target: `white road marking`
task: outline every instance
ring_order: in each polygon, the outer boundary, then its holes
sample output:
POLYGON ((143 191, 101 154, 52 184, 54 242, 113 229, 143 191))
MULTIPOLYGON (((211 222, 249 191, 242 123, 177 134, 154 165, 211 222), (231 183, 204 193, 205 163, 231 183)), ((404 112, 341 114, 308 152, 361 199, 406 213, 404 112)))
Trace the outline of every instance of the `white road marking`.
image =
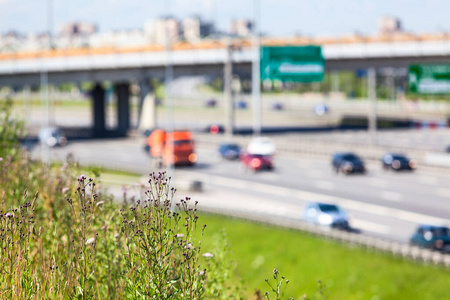
POLYGON ((420 176, 419 179, 420 182, 425 184, 432 185, 437 185, 438 183, 438 178, 431 176, 420 176))
POLYGON ((385 200, 397 202, 401 202, 403 199, 403 195, 399 193, 388 191, 382 191, 380 195, 381 198, 385 200))
POLYGON ((277 181, 280 177, 280 175, 272 172, 267 172, 259 174, 258 174, 262 179, 270 181, 277 181))
POLYGON ((380 187, 384 188, 388 186, 388 182, 385 180, 377 178, 371 178, 369 182, 369 184, 376 187, 380 187))
POLYGON ((320 180, 319 181, 315 181, 314 184, 315 187, 326 190, 334 190, 335 188, 335 184, 333 182, 320 180))
POLYGON ((450 198, 450 189, 442 188, 440 188, 436 190, 436 194, 439 196, 443 197, 450 198))
POLYGON ((306 173, 307 178, 308 177, 313 178, 322 178, 322 173, 321 171, 313 170, 306 173))

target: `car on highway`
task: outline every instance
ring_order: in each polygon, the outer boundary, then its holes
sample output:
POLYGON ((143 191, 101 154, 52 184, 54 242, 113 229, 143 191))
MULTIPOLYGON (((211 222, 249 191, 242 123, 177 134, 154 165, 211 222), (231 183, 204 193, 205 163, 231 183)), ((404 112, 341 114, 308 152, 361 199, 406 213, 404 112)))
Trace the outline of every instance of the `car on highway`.
POLYGON ((238 145, 234 143, 221 143, 218 150, 220 157, 229 160, 234 160, 239 159, 241 151, 241 147, 238 145))
POLYGON ((332 166, 336 173, 341 172, 345 174, 360 173, 365 173, 366 171, 365 165, 362 159, 355 154, 350 152, 345 153, 335 153, 332 158, 332 166))
POLYGON ((266 155, 270 156, 274 155, 276 151, 276 147, 274 143, 270 138, 266 137, 255 137, 253 138, 252 138, 247 146, 247 152, 251 154, 266 155))
POLYGON ((312 202, 307 204, 302 214, 302 219, 307 222, 319 225, 323 225, 333 227, 333 228, 348 229, 350 228, 349 223, 349 218, 347 213, 343 209, 338 206, 334 204, 323 203, 317 202, 312 202))
POLYGON ((417 166, 417 162, 416 161, 405 156, 406 155, 391 153, 387 153, 381 158, 383 169, 387 170, 391 169, 396 171, 403 170, 415 170, 417 166))
POLYGON ((38 137, 41 144, 45 144, 50 147, 63 146, 67 145, 68 141, 66 137, 62 134, 61 130, 57 127, 47 127, 41 129, 38 134, 38 137))
POLYGON ((240 100, 234 103, 234 108, 239 109, 247 109, 247 102, 243 100, 240 100))
POLYGON ((217 101, 214 99, 212 98, 205 101, 205 106, 208 107, 215 107, 217 105, 217 101))
POLYGON ((445 252, 450 253, 450 230, 448 227, 442 226, 424 225, 420 225, 410 239, 410 243, 417 246, 445 252))
POLYGON ((315 105, 314 110, 315 114, 319 116, 323 116, 327 114, 329 112, 329 108, 326 104, 320 103, 315 105))
POLYGON ((272 156, 268 155, 264 155, 248 153, 245 153, 241 154, 240 159, 242 166, 247 170, 251 170, 255 172, 263 170, 271 170, 274 168, 272 156))

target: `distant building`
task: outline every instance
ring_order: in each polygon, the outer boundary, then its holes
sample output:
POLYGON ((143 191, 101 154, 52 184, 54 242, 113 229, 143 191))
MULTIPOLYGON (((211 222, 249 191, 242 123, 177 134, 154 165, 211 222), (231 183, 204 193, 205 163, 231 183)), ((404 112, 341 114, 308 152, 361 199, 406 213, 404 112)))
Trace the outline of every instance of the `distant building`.
POLYGON ((162 44, 166 44, 166 32, 172 42, 179 41, 182 33, 180 23, 176 18, 170 17, 165 17, 150 21, 144 24, 144 32, 148 39, 150 43, 162 44))
POLYGON ((188 41, 197 41, 202 38, 211 35, 213 32, 214 34, 213 25, 210 23, 203 22, 201 18, 196 16, 197 17, 193 17, 185 19, 182 22, 183 38, 188 41))
POLYGON ((380 34, 389 34, 398 33, 403 31, 401 24, 401 21, 397 18, 390 16, 385 16, 379 19, 378 27, 378 30, 380 34))
POLYGON ((253 24, 251 20, 245 19, 236 19, 231 22, 230 30, 230 34, 233 35, 241 37, 248 37, 252 35, 253 24))

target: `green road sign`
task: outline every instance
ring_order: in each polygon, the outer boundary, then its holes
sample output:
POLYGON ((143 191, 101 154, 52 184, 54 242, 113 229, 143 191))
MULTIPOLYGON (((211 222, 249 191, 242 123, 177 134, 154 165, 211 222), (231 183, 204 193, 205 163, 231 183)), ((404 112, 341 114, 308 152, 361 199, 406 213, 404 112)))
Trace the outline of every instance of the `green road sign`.
POLYGON ((322 55, 321 48, 320 46, 291 46, 287 47, 261 47, 261 59, 260 63, 261 75, 261 80, 275 80, 299 82, 311 82, 320 81, 323 79, 325 68, 325 61, 322 55))
POLYGON ((450 94, 450 65, 444 64, 424 64, 422 65, 411 65, 409 68, 408 78, 409 86, 409 90, 412 92, 422 94, 450 94))

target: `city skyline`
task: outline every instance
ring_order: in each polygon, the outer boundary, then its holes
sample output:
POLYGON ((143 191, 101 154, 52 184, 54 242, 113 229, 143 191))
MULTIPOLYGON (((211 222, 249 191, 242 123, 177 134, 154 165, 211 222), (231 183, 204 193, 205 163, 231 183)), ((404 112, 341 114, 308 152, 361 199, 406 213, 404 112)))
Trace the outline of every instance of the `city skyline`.
MULTIPOLYGON (((223 3, 217 0, 184 0, 158 1, 130 0, 126 4, 118 0, 76 0, 69 3, 61 0, 47 0, 40 3, 30 0, 0 0, 0 33, 5 33, 9 31, 18 31, 23 33, 36 32, 42 32, 48 30, 47 7, 48 3, 52 3, 53 17, 53 30, 55 34, 61 24, 76 21, 94 22, 101 32, 113 30, 134 29, 142 29, 145 22, 168 14, 180 19, 199 14, 205 21, 213 21, 219 31, 228 31, 232 20, 242 18, 253 19, 253 1, 244 2, 235 0, 231 0, 223 3)), ((272 0, 260 0, 261 10, 261 22, 260 31, 272 36, 291 36, 296 34, 314 36, 335 36, 349 34, 357 32, 363 34, 373 34, 377 32, 378 20, 383 16, 392 16, 400 19, 405 30, 413 33, 450 31, 450 23, 447 19, 445 8, 450 8, 450 3, 443 0, 433 0, 425 2, 417 0, 378 1, 366 0, 344 0, 338 1, 324 0, 320 1, 272 0)))

